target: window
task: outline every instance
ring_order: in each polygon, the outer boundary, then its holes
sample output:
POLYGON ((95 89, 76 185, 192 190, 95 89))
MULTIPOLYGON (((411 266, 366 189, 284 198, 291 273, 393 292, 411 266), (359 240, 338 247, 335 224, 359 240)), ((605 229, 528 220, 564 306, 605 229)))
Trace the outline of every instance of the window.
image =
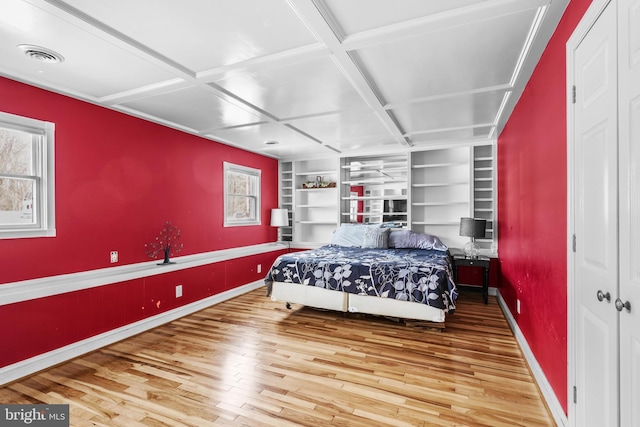
POLYGON ((261 172, 260 170, 224 162, 224 187, 225 215, 224 226, 250 225, 256 225, 260 224, 260 184, 261 172))
POLYGON ((0 112, 0 238, 14 238, 55 236, 54 205, 54 124, 0 112))

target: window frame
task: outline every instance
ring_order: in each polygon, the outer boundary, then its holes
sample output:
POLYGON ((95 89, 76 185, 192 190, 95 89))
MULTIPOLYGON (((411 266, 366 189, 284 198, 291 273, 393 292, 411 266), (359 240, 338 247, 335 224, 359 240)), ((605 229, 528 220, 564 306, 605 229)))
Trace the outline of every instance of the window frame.
MULTIPOLYGON (((33 214, 34 222, 30 224, 18 224, 12 225, 0 224, 0 239, 28 238, 37 237, 56 237, 55 218, 55 124, 53 123, 15 115, 8 113, 0 112, 0 128, 30 133, 32 137, 32 153, 33 175, 21 175, 35 181, 36 189, 33 204, 33 214)), ((16 178, 20 176, 0 172, 0 177, 16 178)))
POLYGON ((223 192, 224 194, 224 209, 223 213, 224 227, 246 226, 261 225, 261 170, 228 162, 223 162, 224 186, 223 192), (255 218, 231 220, 227 217, 227 210, 230 196, 242 196, 254 199, 255 201, 255 218), (244 174, 254 178, 256 182, 255 195, 234 195, 228 193, 228 172, 239 174, 244 174))

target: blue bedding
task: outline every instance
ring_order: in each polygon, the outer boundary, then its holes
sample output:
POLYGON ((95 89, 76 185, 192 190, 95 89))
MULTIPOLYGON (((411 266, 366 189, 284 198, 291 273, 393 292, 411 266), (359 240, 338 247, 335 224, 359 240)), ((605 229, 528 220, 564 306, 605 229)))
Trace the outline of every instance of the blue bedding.
POLYGON ((458 293, 453 279, 451 259, 448 253, 438 250, 412 249, 368 249, 328 245, 317 249, 286 254, 277 258, 265 278, 269 296, 272 282, 297 283, 361 295, 367 295, 421 303, 452 313, 455 309, 455 303, 458 293))

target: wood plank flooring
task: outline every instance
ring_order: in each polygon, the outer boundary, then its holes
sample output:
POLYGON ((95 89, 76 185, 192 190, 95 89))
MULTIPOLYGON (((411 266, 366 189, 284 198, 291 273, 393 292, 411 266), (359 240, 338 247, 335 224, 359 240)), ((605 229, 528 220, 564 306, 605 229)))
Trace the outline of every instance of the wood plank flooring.
POLYGON ((0 403, 57 403, 70 404, 71 426, 350 426, 555 426, 553 420, 541 397, 520 350, 494 297, 484 306, 478 293, 462 293, 456 314, 448 317, 445 330, 436 332, 417 322, 408 326, 387 319, 370 316, 355 318, 340 313, 316 310, 296 305, 290 310, 265 298, 263 289, 259 289, 0 388, 0 403))

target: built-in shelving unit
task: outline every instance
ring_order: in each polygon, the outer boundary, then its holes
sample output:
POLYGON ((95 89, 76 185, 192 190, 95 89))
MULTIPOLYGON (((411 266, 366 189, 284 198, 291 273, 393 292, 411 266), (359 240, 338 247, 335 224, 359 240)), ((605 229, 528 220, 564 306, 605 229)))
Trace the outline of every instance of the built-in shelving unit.
POLYGON ((397 227, 406 227, 408 223, 407 190, 408 163, 406 154, 394 155, 351 157, 341 159, 341 202, 340 207, 341 223, 354 222, 371 223, 394 222, 397 227))
POLYGON ((487 224, 486 235, 484 239, 476 239, 482 249, 496 251, 495 243, 497 240, 495 225, 496 200, 494 196, 496 194, 495 187, 495 175, 494 171, 495 155, 495 147, 491 145, 473 147, 473 206, 474 218, 487 219, 487 224))
POLYGON ((280 227, 278 233, 278 241, 292 241, 293 239, 294 206, 293 202, 294 194, 294 185, 293 162, 279 162, 280 186, 279 192, 280 204, 279 202, 280 207, 288 210, 289 225, 285 227, 280 227))
POLYGON ((437 235, 450 247, 462 247, 466 242, 466 238, 459 236, 459 226, 460 218, 471 216, 472 209, 471 190, 472 186, 471 169, 471 147, 460 147, 456 148, 418 151, 411 153, 411 230, 437 235))
POLYGON ((398 227, 406 227, 415 231, 437 235, 450 247, 461 248, 469 239, 459 236, 460 217, 482 218, 487 220, 486 238, 477 240, 483 250, 497 252, 495 242, 496 237, 495 160, 495 149, 493 145, 483 145, 412 151, 407 153, 289 161, 280 161, 280 206, 289 210, 291 226, 281 228, 281 239, 293 241, 301 247, 311 247, 330 242, 334 230, 342 223, 356 222, 369 223, 395 222, 398 227))
POLYGON ((334 158, 294 161, 294 214, 293 229, 294 241, 299 243, 312 245, 329 243, 332 237, 332 233, 339 224, 338 205, 339 196, 338 192, 339 166, 339 159, 334 158))

